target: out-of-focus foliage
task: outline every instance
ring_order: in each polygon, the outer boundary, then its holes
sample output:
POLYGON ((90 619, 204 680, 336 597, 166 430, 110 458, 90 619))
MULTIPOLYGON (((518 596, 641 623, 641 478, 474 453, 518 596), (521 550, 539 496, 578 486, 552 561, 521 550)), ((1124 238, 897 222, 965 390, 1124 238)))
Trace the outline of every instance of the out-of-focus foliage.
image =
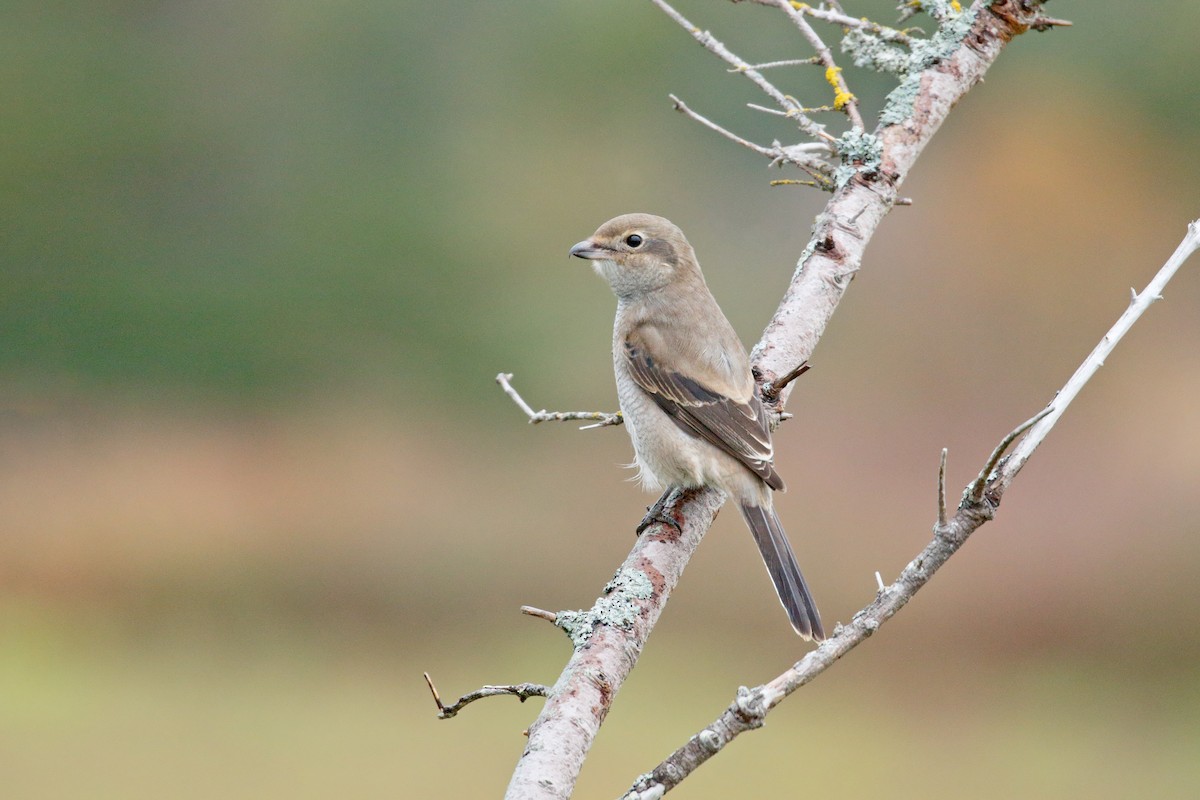
MULTIPOLYGON (((747 343, 770 316, 824 196, 766 184, 782 174, 671 111, 668 93, 758 142, 795 139, 787 125, 743 106, 765 100, 646 3, 199 2, 195 0, 12 1, 0 10, 0 761, 5 797, 497 796, 539 701, 478 703, 453 722, 437 722, 419 672, 429 669, 447 696, 490 682, 553 680, 568 647, 560 633, 515 613, 522 602, 550 608, 587 606, 621 559, 646 499, 622 479, 629 448, 623 431, 527 425, 490 381, 505 369, 536 408, 613 408, 608 354, 612 297, 566 250, 613 214, 641 209, 670 216, 688 232, 716 295, 747 343)), ((777 450, 791 490, 778 504, 829 622, 848 618, 925 543, 932 520, 937 453, 949 446, 951 488, 967 483, 997 439, 1049 399, 1200 212, 1200 111, 1192 100, 1200 73, 1200 5, 1054 1, 1049 10, 1076 27, 1020 37, 954 113, 902 190, 916 201, 888 218, 796 393, 777 450)), ((999 515, 891 625, 680 790, 681 798, 815 794, 939 797, 1185 796, 1198 784, 1200 611, 1191 588, 1200 565, 1199 264, 1188 264, 1014 484, 999 515)), ((740 524, 723 516, 695 559, 589 761, 577 797, 610 797, 712 718, 743 684, 771 678, 800 654, 740 524), (741 591, 718 596, 732 574, 741 591)), ((752 62, 809 55, 786 19, 756 5, 693 0, 679 7, 752 62)), ((771 73, 808 106, 828 101, 819 70, 771 73)), ((888 83, 847 69, 850 84, 870 109, 888 83)), ((895 1, 844 2, 850 13, 891 21, 895 1)))

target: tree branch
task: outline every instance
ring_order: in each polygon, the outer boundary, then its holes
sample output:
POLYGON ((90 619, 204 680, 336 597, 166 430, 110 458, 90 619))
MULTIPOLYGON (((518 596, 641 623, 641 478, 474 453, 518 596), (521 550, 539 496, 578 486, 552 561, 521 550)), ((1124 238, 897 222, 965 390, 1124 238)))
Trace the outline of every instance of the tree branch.
POLYGON ((580 430, 584 430, 608 426, 614 426, 623 424, 623 419, 620 412, 613 413, 603 412, 551 412, 544 410, 535 412, 513 387, 511 381, 514 376, 509 373, 499 373, 496 377, 496 381, 504 391, 529 418, 530 425, 550 421, 568 421, 595 420, 596 424, 581 426, 580 430))
POLYGON ((817 124, 806 115, 801 104, 778 89, 750 64, 732 52, 709 32, 700 30, 664 0, 650 0, 669 17, 693 36, 701 45, 733 67, 735 71, 743 74, 770 97, 796 121, 801 130, 814 139, 823 139, 831 143, 835 141, 834 137, 827 133, 822 125, 817 124))
POLYGON ((1010 483, 1084 385, 1099 369, 1120 340, 1150 305, 1162 299, 1165 286, 1188 257, 1200 248, 1200 219, 1189 224, 1187 233, 1173 254, 1140 294, 1131 289, 1130 305, 1056 396, 1045 417, 1037 422, 1011 455, 1000 467, 996 485, 1003 491, 1010 483))
POLYGON ((530 697, 537 696, 545 697, 549 691, 548 687, 539 684, 527 683, 511 685, 486 685, 461 697, 454 703, 448 706, 443 703, 437 690, 428 672, 423 674, 438 709, 438 719, 448 719, 454 717, 462 708, 472 702, 487 697, 506 695, 515 695, 522 703, 530 697))
MULTIPOLYGON (((954 105, 982 77, 1010 39, 1026 30, 1038 4, 1023 0, 976 1, 969 10, 938 31, 928 62, 913 70, 891 96, 875 134, 860 134, 853 143, 866 155, 843 162, 835 192, 817 222, 780 305, 751 354, 751 362, 763 382, 774 382, 808 359, 863 258, 866 245, 897 198, 897 189, 954 105)), ((698 489, 674 494, 668 514, 682 523, 680 532, 658 522, 640 537, 606 592, 572 636, 576 648, 529 731, 529 739, 507 790, 506 798, 569 798, 587 751, 686 564, 725 499, 717 489, 698 489)), ((662 0, 651 0, 706 47, 735 67, 745 64, 707 33, 702 33, 662 0)), ((827 665, 840 656, 851 637, 840 630, 805 659, 827 665)), ((934 542, 953 541, 967 523, 990 506, 988 498, 954 517, 934 542)), ((928 580, 927 561, 917 560, 905 570, 897 584, 928 580)), ((890 616, 904 603, 890 589, 875 600, 880 613, 890 616)), ((735 713, 753 720, 763 700, 749 695, 735 713)), ((874 629, 862 614, 844 629, 861 631, 862 639, 874 629)), ((780 697, 797 687, 769 684, 762 697, 780 697)), ((755 82, 780 94, 755 71, 755 82)), ((792 388, 790 383, 780 391, 781 408, 792 388)))
MULTIPOLYGON (((832 189, 834 183, 834 167, 820 156, 832 153, 832 148, 823 142, 810 142, 785 147, 777 141, 769 148, 747 140, 728 130, 691 109, 675 95, 669 95, 677 110, 690 118, 733 142, 772 159, 769 166, 777 166, 787 163, 792 163, 812 176, 819 186, 832 189)), ((753 108, 774 114, 773 110, 748 104, 753 108)))
POLYGON ((826 80, 831 84, 835 91, 834 107, 839 110, 845 110, 854 128, 860 131, 866 129, 858 109, 856 97, 850 92, 842 74, 841 68, 837 66, 828 47, 800 12, 795 9, 789 0, 776 0, 775 5, 787 15, 816 52, 821 64, 826 67, 826 80))
POLYGON ((966 489, 956 515, 946 521, 944 505, 944 473, 946 452, 943 448, 939 482, 939 512, 932 541, 907 565, 893 584, 880 590, 873 602, 858 612, 848 625, 839 625, 831 637, 778 677, 753 689, 740 688, 733 703, 713 722, 635 783, 622 799, 659 798, 742 733, 763 726, 766 715, 786 697, 815 678, 894 616, 979 527, 993 518, 1004 493, 1029 456, 1018 462, 1018 452, 1032 453, 1061 416, 1063 410, 1094 373, 1120 337, 1160 295, 1163 288, 1186 258, 1200 247, 1200 220, 1190 223, 1188 233, 1177 250, 1140 295, 1134 292, 1134 301, 1047 408, 1016 428, 999 443, 976 479, 966 489), (1005 451, 1023 433, 1027 433, 1000 471, 995 470, 1005 451))

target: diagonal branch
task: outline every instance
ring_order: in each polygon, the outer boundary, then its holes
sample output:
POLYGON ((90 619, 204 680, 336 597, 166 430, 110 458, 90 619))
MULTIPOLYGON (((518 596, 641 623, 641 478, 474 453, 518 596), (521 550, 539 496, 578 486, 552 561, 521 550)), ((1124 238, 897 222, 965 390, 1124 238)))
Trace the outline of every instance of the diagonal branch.
MULTIPOLYGON (((866 245, 897 198, 897 189, 956 102, 977 83, 1012 38, 1028 29, 1028 19, 1040 5, 1030 0, 977 0, 961 19, 962 25, 944 36, 938 57, 911 76, 911 84, 870 139, 878 146, 878 158, 871 168, 849 169, 820 216, 779 307, 750 357, 762 382, 776 381, 809 357, 861 262, 866 245)), ((566 800, 570 795, 587 752, 616 695, 634 665, 649 634, 685 566, 725 499, 714 488, 675 493, 668 514, 681 522, 681 530, 655 523, 642 535, 617 574, 618 608, 628 612, 603 620, 598 617, 588 637, 576 639, 575 650, 548 697, 542 713, 530 727, 528 743, 513 774, 506 797, 566 800)), ((727 63, 743 63, 685 20, 662 0, 651 0, 727 63)), ((835 657, 825 644, 813 652, 815 658, 835 657)), ((780 394, 781 407, 793 386, 789 383, 780 394)))
POLYGON ((998 484, 1002 490, 1007 487, 1087 381, 1098 371, 1119 341, 1151 304, 1161 299, 1166 284, 1189 256, 1200 248, 1200 219, 1189 224, 1187 234, 1163 267, 1140 294, 1132 290, 1130 304, 1125 311, 1092 352, 1066 383, 1053 402, 1046 417, 1033 426, 1029 433, 999 469, 998 484))
MULTIPOLYGON (((1058 420, 1070 400, 1096 371, 1099 351, 1110 352, 1120 335, 1109 331, 1048 407, 1012 431, 995 449, 975 481, 968 486, 955 516, 945 520, 944 501, 945 449, 939 473, 939 513, 932 541, 907 565, 893 584, 880 590, 874 601, 856 614, 848 625, 839 625, 832 636, 788 670, 767 683, 752 689, 740 688, 734 702, 715 720, 647 774, 637 779, 623 800, 636 800, 641 797, 661 797, 740 734, 763 726, 766 715, 789 695, 812 680, 872 634, 900 610, 979 527, 993 518, 1003 495, 1025 461, 1017 462, 1017 453, 1026 450, 1031 453, 1058 420), (998 472, 994 469, 1009 446, 1024 433, 1015 453, 998 472), (1074 392, 1067 392, 1074 382, 1074 392)), ((1156 298, 1184 260, 1200 246, 1200 221, 1192 222, 1180 246, 1140 296, 1135 291, 1134 300, 1113 329, 1123 334, 1156 298)))

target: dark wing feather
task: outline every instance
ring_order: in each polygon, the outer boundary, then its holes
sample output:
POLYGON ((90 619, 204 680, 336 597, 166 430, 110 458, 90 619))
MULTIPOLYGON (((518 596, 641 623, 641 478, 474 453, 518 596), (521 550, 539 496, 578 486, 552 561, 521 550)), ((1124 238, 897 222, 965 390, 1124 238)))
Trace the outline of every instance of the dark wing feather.
POLYGON ((633 379, 680 428, 707 441, 736 458, 775 490, 783 490, 784 483, 772 465, 773 451, 766 411, 758 395, 752 395, 748 403, 740 403, 707 388, 688 376, 662 369, 648 352, 629 339, 624 342, 624 351, 633 379))

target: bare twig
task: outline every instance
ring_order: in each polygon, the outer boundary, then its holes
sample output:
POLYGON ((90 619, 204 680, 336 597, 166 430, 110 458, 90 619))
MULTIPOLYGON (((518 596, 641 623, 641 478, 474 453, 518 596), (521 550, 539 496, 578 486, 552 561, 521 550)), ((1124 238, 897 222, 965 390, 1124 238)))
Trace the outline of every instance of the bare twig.
POLYGON ((946 493, 946 470, 948 449, 943 447, 941 454, 938 481, 938 512, 937 523, 938 529, 945 529, 947 522, 946 493))
POLYGON ((1053 407, 1052 403, 1009 433, 993 450, 988 460, 974 481, 965 490, 964 502, 975 503, 980 502, 997 466, 1004 454, 1016 439, 1031 428, 1039 421, 1051 414, 1053 407))
POLYGON ((748 62, 733 53, 708 31, 703 31, 692 23, 664 0, 650 0, 662 11, 691 35, 703 46, 744 75, 769 96, 795 120, 802 131, 816 139, 823 139, 831 143, 836 142, 836 138, 824 131, 824 127, 816 123, 804 114, 802 106, 792 98, 786 95, 776 87, 748 62))
MULTIPOLYGON (((768 62, 750 65, 750 68, 758 71, 775 68, 791 66, 818 65, 821 63, 819 57, 814 56, 806 59, 791 59, 768 62)), ((743 70, 736 68, 727 70, 727 72, 734 73, 742 72, 743 70)), ((779 112, 785 114, 787 112, 779 112)))
POLYGON ((557 613, 530 606, 525 605, 520 607, 520 610, 523 614, 536 617, 555 623, 557 622, 558 617, 557 613))
MULTIPOLYGON (((906 32, 878 24, 867 19, 851 17, 839 9, 833 10, 817 8, 807 4, 791 4, 794 10, 809 17, 842 27, 859 29, 875 35, 886 41, 907 45, 911 44, 913 40, 906 32)), ((767 6, 777 6, 777 0, 752 0, 757 4, 767 6)))
MULTIPOLYGON (((679 98, 673 94, 669 95, 676 109, 690 118, 733 142, 770 158, 781 158, 780 148, 770 148, 754 143, 735 134, 691 109, 679 98)), ((782 115, 787 112, 774 112, 782 115)), ((762 109, 764 110, 775 111, 770 109, 762 109)))
MULTIPOLYGON (((834 167, 818 155, 831 153, 830 146, 822 142, 809 142, 785 147, 776 141, 768 148, 745 139, 735 134, 693 110, 672 93, 669 97, 677 110, 697 122, 740 145, 772 159, 769 166, 779 166, 785 163, 791 163, 814 177, 818 184, 823 187, 832 187, 833 183, 834 167)), ((771 110, 760 107, 760 110, 771 110)))
POLYGON ((811 369, 811 365, 805 360, 779 378, 762 383, 761 396, 768 403, 775 403, 784 389, 798 377, 811 369))
POLYGON ((513 375, 509 373, 499 373, 496 377, 496 381, 507 394, 529 418, 530 425, 550 421, 570 421, 595 420, 596 424, 581 426, 580 430, 585 430, 602 427, 621 425, 623 421, 620 412, 613 413, 601 412, 551 412, 544 410, 535 412, 519 394, 511 384, 513 375))
POLYGON ((864 123, 858 109, 856 97, 850 92, 839 67, 835 63, 832 52, 800 12, 792 4, 789 0, 776 0, 776 6, 785 13, 813 48, 821 62, 826 68, 826 79, 835 90, 834 108, 844 110, 849 118, 854 129, 861 131, 865 130, 864 123))
POLYGON ((1041 32, 1053 27, 1069 27, 1073 26, 1072 21, 1048 17, 1038 14, 1030 23, 1030 27, 1035 30, 1041 32))
POLYGON ((526 683, 510 685, 486 685, 459 698, 455 703, 448 705, 444 704, 428 672, 424 672, 424 677, 438 708, 438 719, 448 719, 454 717, 462 708, 472 702, 487 697, 506 695, 515 695, 522 703, 530 697, 537 696, 546 697, 550 688, 540 684, 526 683))
POLYGON ((999 469, 997 483, 1002 488, 1006 488, 1089 379, 1098 371, 1117 344, 1142 314, 1155 302, 1161 299, 1164 288, 1183 263, 1200 248, 1200 219, 1190 223, 1186 234, 1172 255, 1140 294, 1131 290, 1132 296, 1129 306, 1055 397, 1044 417, 1037 422, 999 469))
POLYGON ((752 103, 747 103, 747 108, 776 116, 786 117, 788 112, 786 112, 752 103))

